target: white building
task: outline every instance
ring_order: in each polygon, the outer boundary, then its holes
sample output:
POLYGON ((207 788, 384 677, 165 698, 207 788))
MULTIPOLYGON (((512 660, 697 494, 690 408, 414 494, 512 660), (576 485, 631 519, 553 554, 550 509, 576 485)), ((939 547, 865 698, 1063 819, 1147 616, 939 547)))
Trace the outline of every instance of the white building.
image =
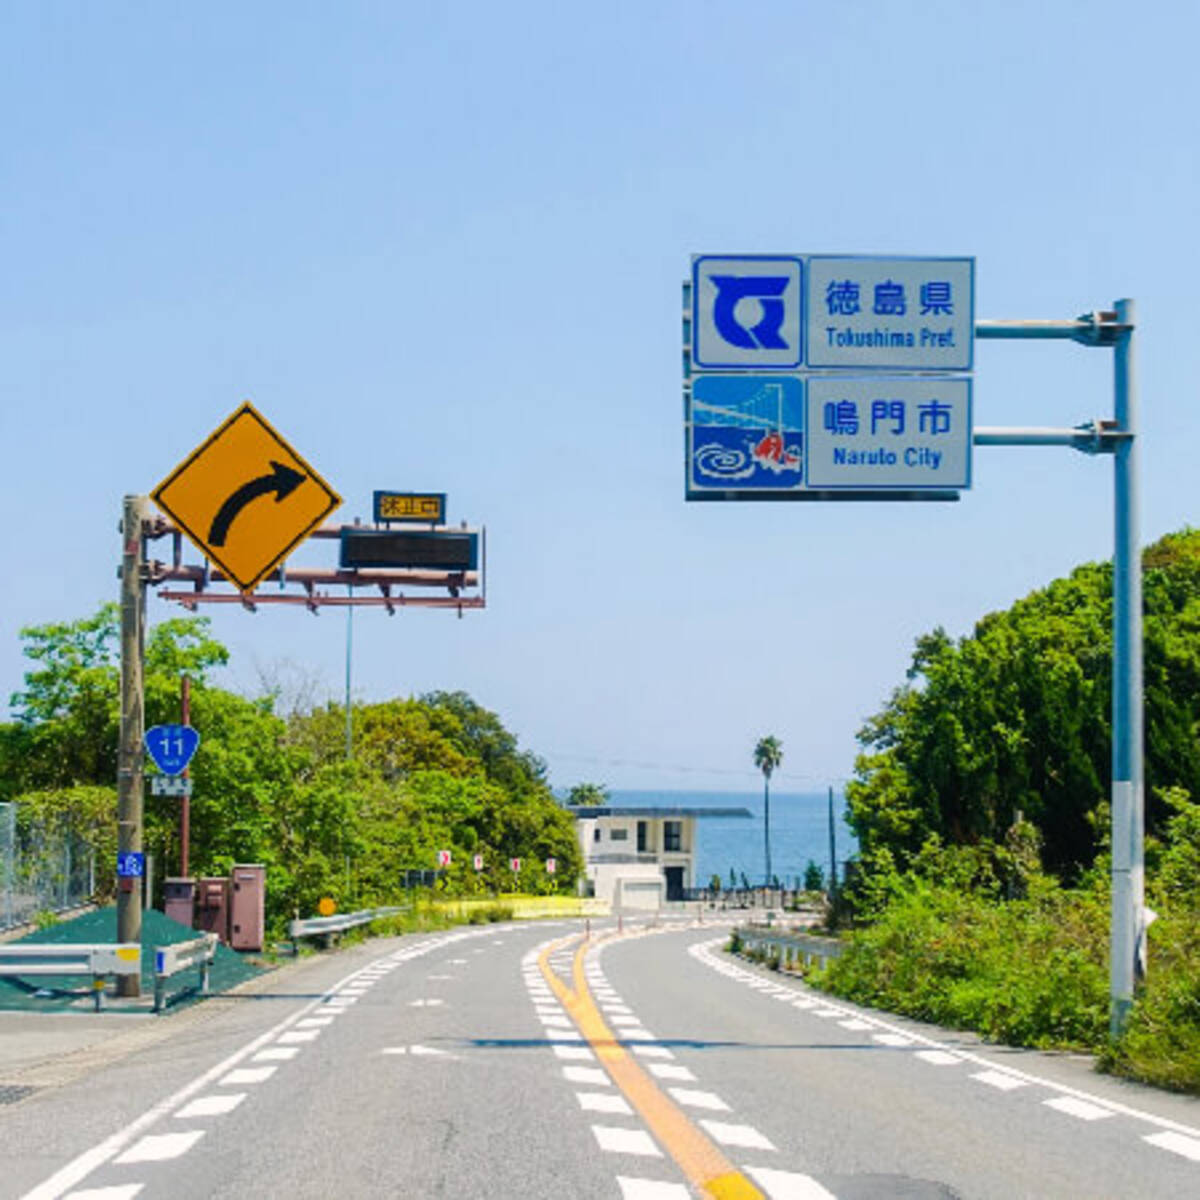
POLYGON ((608 806, 578 806, 570 810, 575 817, 590 893, 617 908, 657 909, 665 902, 685 900, 688 890, 695 888, 696 820, 704 818, 749 818, 752 814, 745 808, 622 807, 608 806))

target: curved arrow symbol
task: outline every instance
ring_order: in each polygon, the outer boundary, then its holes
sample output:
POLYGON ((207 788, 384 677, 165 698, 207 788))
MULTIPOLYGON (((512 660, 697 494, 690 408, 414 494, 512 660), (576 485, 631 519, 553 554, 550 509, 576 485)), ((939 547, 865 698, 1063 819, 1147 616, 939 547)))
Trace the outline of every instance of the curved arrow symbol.
POLYGON ((274 492, 277 504, 293 492, 307 476, 284 464, 271 460, 272 472, 247 482, 234 491, 223 503, 213 520, 207 540, 211 546, 220 547, 225 545, 230 526, 245 506, 260 496, 274 492))

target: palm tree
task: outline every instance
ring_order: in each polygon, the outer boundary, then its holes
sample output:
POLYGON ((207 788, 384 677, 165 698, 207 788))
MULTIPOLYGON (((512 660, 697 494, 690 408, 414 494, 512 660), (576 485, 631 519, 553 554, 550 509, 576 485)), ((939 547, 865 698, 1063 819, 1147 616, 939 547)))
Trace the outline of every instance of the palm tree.
POLYGON ((772 876, 771 871, 769 804, 769 781, 772 774, 781 764, 783 757, 782 744, 773 734, 759 739, 754 750, 754 763, 762 771, 764 779, 764 823, 765 881, 769 887, 772 876))

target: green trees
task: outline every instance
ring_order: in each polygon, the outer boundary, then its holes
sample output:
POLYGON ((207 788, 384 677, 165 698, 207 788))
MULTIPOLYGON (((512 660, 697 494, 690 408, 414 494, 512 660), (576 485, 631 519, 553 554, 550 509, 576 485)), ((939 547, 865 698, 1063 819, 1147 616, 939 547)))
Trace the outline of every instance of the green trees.
MULTIPOLYGON (((553 799, 541 761, 522 749, 497 716, 458 691, 355 707, 356 757, 344 761, 344 710, 333 704, 281 718, 269 698, 253 700, 213 685, 209 674, 229 658, 201 617, 162 621, 148 633, 145 686, 147 724, 178 720, 179 673, 192 677, 192 722, 203 738, 192 767, 191 866, 195 874, 222 874, 236 861, 265 863, 268 871, 268 914, 277 921, 296 912, 312 913, 320 896, 332 895, 342 907, 397 900, 404 870, 433 868, 438 849, 453 850, 447 887, 454 891, 511 889, 510 857, 524 860, 520 884, 526 891, 570 891, 583 865, 572 818, 553 799), (470 859, 478 852, 486 869, 476 874, 470 859), (542 867, 547 857, 558 860, 553 877, 542 867)), ((22 634, 30 664, 23 690, 10 701, 18 720, 0 727, 0 800, 19 799, 21 818, 44 830, 83 835, 96 850, 101 898, 110 893, 116 829, 115 754, 118 725, 118 612, 106 604, 92 618, 26 629, 22 634)), ((160 865, 159 876, 177 870, 177 800, 146 796, 144 845, 160 865)))
POLYGON ((761 770, 764 780, 764 823, 765 883, 770 886, 772 879, 770 843, 770 817, 769 784, 771 775, 780 766, 783 757, 782 744, 774 735, 768 735, 759 739, 754 750, 754 764, 761 770))
MULTIPOLYGON (((1045 867, 1068 881, 1078 877, 1104 846, 1110 774, 1111 574, 1108 564, 1088 564, 1001 612, 982 618, 971 635, 954 642, 940 629, 918 639, 906 682, 859 734, 862 747, 847 797, 864 864, 885 848, 900 865, 908 863, 932 834, 949 844, 1003 844, 1012 826, 1023 818, 1037 828, 1045 867)), ((1178 786, 1200 796, 1200 534, 1188 532, 1164 538, 1145 552, 1147 829, 1153 835, 1171 814, 1159 796, 1163 787, 1178 786)))
POLYGON ((582 782, 571 787, 565 801, 570 807, 587 806, 602 806, 607 804, 609 800, 609 791, 603 784, 582 782))

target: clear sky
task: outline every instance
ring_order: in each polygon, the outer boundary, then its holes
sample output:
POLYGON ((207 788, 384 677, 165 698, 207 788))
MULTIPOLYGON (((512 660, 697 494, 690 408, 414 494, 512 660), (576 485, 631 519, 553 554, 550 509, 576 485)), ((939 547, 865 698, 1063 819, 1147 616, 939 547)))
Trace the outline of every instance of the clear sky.
MULTIPOLYGON (((150 489, 242 400, 251 398, 346 499, 340 517, 368 516, 374 488, 447 491, 451 518, 488 526, 489 606, 483 613, 361 612, 355 620, 354 693, 361 700, 461 688, 501 715, 562 786, 588 778, 618 787, 753 788, 752 744, 767 732, 784 742, 783 786, 805 790, 851 773, 857 729, 902 679, 915 636, 939 623, 955 634, 1076 564, 1111 553, 1111 462, 1060 449, 979 449, 972 490, 956 505, 684 504, 680 383, 680 287, 693 252, 839 252, 976 256, 978 316, 1063 318, 1135 297, 1144 424, 1145 540, 1196 521, 1200 498, 1199 303, 1200 8, 1194 3, 936 2, 546 3, 10 3, 0 6, 0 439, 5 507, 0 625, 0 693, 21 686, 20 626, 81 616, 116 595, 120 496, 150 489)), ((984 343, 976 351, 976 418, 980 424, 1070 424, 1111 411, 1111 353, 1066 344, 984 343)), ((344 616, 213 610, 215 630, 235 654, 227 684, 255 692, 266 677, 336 698, 344 685, 344 616)), ((152 620, 173 614, 152 598, 152 620)))

